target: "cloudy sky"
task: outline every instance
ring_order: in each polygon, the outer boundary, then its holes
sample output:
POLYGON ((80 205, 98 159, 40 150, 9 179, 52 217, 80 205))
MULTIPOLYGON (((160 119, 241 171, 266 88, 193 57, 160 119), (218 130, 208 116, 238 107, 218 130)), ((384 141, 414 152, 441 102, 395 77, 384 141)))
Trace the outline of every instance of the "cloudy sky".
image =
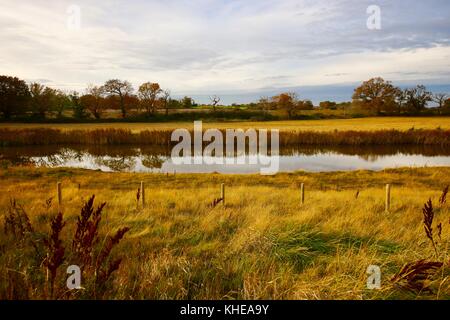
POLYGON ((0 73, 19 76, 29 81, 37 80, 54 87, 82 90, 89 83, 100 84, 111 78, 127 79, 136 87, 144 81, 158 82, 174 94, 225 94, 238 93, 251 96, 252 92, 270 92, 285 88, 336 88, 360 82, 374 76, 381 76, 400 84, 405 84, 418 82, 437 85, 450 84, 450 0, 415 1, 411 0, 333 0, 137 0, 72 1, 58 0, 0 0, 0 73), (381 30, 369 30, 367 7, 377 4, 381 10, 381 30), (78 8, 80 13, 80 25, 76 25, 78 8))

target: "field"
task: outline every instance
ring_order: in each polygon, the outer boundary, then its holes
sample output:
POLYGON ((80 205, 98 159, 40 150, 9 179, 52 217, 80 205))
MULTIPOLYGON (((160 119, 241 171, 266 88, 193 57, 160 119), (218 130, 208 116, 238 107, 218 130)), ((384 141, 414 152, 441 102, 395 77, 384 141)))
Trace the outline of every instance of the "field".
MULTIPOLYGON (((375 117, 371 118, 340 119, 330 120, 304 120, 282 121, 252 122, 242 122, 238 121, 228 122, 207 122, 203 123, 203 129, 214 128, 220 129, 233 128, 243 128, 241 129, 254 128, 277 129, 288 131, 294 130, 313 131, 332 131, 336 130, 345 131, 351 130, 364 131, 386 130, 391 129, 401 130, 418 129, 450 129, 450 117, 375 117)), ((69 124, 71 123, 57 124, 21 123, 0 123, 0 129, 5 128, 21 129, 30 128, 52 128, 64 130, 85 129, 106 129, 110 128, 119 129, 126 129, 136 132, 147 130, 173 130, 179 128, 193 129, 193 122, 165 122, 163 123, 109 123, 69 124)))
POLYGON ((29 216, 33 229, 32 236, 15 238, 10 234, 1 233, 0 280, 0 298, 43 298, 164 299, 336 299, 450 299, 450 274, 448 269, 450 236, 450 211, 448 203, 440 204, 438 200, 444 187, 450 184, 450 168, 395 169, 379 172, 297 173, 272 176, 246 175, 183 175, 108 173, 72 169, 0 168, 0 222, 7 216, 11 198, 15 198, 29 216), (95 206, 107 201, 100 224, 99 245, 105 247, 104 238, 122 227, 131 228, 111 252, 113 258, 123 258, 118 270, 104 283, 93 291, 82 277, 82 290, 69 294, 65 288, 67 260, 57 269, 54 293, 50 294, 48 288, 49 273, 26 241, 30 241, 40 248, 39 235, 49 234, 51 218, 57 214, 56 182, 61 182, 65 226, 59 236, 68 254, 80 209, 90 196, 96 195, 95 206), (444 261, 448 268, 442 268, 419 290, 408 290, 417 280, 405 284, 400 281, 395 284, 390 280, 406 264, 421 260, 444 261), (429 198, 433 200, 434 212, 433 230, 438 254, 424 232, 422 207, 429 198), (370 290, 366 288, 367 269, 371 264, 381 267, 381 290, 370 290), (141 181, 145 183, 146 206, 142 209, 137 200, 137 190, 141 181), (385 186, 388 182, 392 187, 392 203, 389 212, 385 212, 385 186), (211 206, 212 201, 220 196, 220 184, 225 183, 225 205, 211 206), (300 203, 299 183, 305 183, 305 204, 300 203), (438 236, 438 223, 442 223, 442 234, 438 236))

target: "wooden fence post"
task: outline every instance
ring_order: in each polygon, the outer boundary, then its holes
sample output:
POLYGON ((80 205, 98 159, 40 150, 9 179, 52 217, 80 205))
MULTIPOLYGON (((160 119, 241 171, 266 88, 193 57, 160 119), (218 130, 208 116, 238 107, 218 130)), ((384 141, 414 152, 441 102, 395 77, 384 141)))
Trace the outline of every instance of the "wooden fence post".
POLYGON ((140 189, 141 195, 142 206, 144 209, 145 205, 145 190, 144 183, 142 180, 141 183, 140 189))
POLYGON ((223 182, 221 185, 221 194, 222 204, 224 207, 225 203, 225 185, 223 182))
POLYGON ((300 190, 301 199, 301 203, 302 205, 304 204, 305 196, 305 192, 304 183, 301 183, 300 190))
POLYGON ((390 211, 391 199, 391 188, 390 184, 386 184, 386 194, 385 207, 385 211, 388 212, 390 211))
POLYGON ((57 192, 58 204, 61 208, 62 204, 62 193, 61 182, 57 182, 57 192))

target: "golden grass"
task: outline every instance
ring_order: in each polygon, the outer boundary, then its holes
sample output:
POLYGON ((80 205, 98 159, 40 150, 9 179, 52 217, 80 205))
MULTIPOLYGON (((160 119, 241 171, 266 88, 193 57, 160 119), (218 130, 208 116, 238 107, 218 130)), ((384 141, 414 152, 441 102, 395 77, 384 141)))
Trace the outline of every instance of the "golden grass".
MULTIPOLYGON (((99 202, 107 201, 102 229, 108 231, 127 226, 131 228, 118 249, 125 258, 114 279, 114 284, 104 298, 145 299, 375 299, 416 298, 417 294, 408 293, 393 287, 389 280, 405 263, 424 258, 434 259, 434 251, 424 233, 422 223, 422 209, 424 202, 430 198, 437 204, 442 189, 450 183, 450 168, 395 169, 378 172, 363 171, 334 173, 305 173, 279 174, 275 176, 210 174, 204 175, 177 174, 167 176, 162 174, 107 173, 73 169, 10 168, 0 172, 0 214, 4 213, 10 197, 17 198, 24 206, 34 224, 46 229, 42 215, 44 200, 55 195, 57 181, 62 181, 65 219, 71 223, 85 200, 94 193, 99 202), (368 290, 366 286, 366 268, 371 264, 380 265, 382 272, 382 290, 368 290), (136 207, 136 191, 141 180, 146 183, 147 208, 141 209, 136 207), (392 184, 392 206, 390 214, 384 212, 384 186, 387 182, 392 184), (226 205, 209 208, 211 201, 219 196, 221 183, 226 183, 226 205), (302 207, 299 200, 299 185, 302 181, 306 186, 306 202, 302 207)), ((444 258, 448 260, 448 247, 450 243, 449 208, 448 204, 436 211, 436 222, 443 222, 442 242, 438 247, 444 258)), ((443 273, 433 294, 421 294, 421 298, 450 298, 450 276, 443 273)), ((0 258, 0 274, 6 275, 1 269, 6 267, 6 262, 0 258)), ((0 291, 7 285, 3 278, 0 291)), ((50 212, 57 213, 54 206, 50 212)))
MULTIPOLYGON (((321 120, 304 120, 282 121, 252 122, 234 121, 236 122, 206 122, 202 125, 205 129, 212 128, 224 129, 229 128, 259 128, 289 130, 328 131, 338 130, 345 131, 349 130, 368 131, 393 129, 402 130, 407 130, 413 127, 416 129, 435 129, 439 127, 443 129, 450 129, 450 117, 371 117, 369 118, 343 119, 321 120)), ((134 132, 146 130, 173 130, 179 128, 193 129, 193 122, 168 122, 166 123, 113 123, 79 124, 57 124, 13 123, 0 123, 0 128, 24 129, 25 128, 52 128, 65 130, 86 129, 106 129, 110 128, 119 129, 128 129, 134 132)))

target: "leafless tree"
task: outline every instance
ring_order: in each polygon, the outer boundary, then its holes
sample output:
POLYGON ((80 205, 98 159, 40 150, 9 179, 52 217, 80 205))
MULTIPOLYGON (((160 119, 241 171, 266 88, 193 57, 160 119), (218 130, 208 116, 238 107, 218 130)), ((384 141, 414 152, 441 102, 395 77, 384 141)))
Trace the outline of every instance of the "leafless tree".
POLYGON ((170 90, 164 90, 163 92, 162 90, 161 98, 162 106, 165 110, 165 115, 168 116, 169 105, 169 101, 171 93, 170 90))
POLYGON ((444 107, 446 100, 450 98, 449 97, 446 93, 435 93, 432 98, 434 102, 436 102, 437 103, 439 108, 439 112, 442 112, 442 110, 444 107))
POLYGON ((222 99, 216 95, 212 96, 210 96, 211 104, 213 106, 213 110, 214 112, 216 111, 216 107, 220 101, 222 99))

